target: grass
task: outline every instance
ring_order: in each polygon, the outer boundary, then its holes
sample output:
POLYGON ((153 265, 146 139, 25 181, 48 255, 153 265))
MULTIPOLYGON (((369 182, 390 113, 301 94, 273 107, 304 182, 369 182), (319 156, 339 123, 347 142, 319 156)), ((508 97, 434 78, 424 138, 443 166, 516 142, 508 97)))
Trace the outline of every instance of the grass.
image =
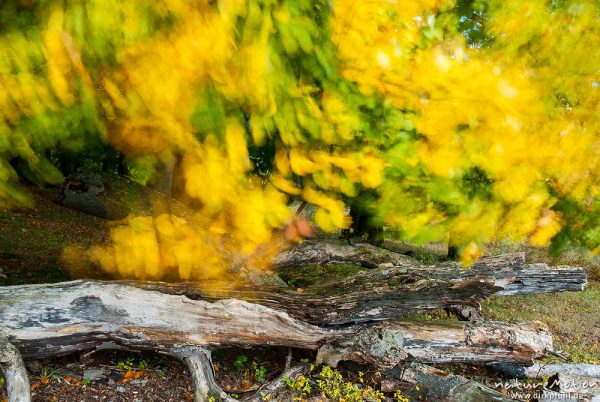
POLYGON ((71 272, 61 260, 61 256, 66 246, 73 245, 85 248, 95 244, 108 242, 108 228, 105 220, 62 207, 52 201, 56 190, 32 190, 36 205, 32 208, 13 209, 9 211, 0 211, 0 265, 7 277, 2 284, 7 285, 14 285, 30 283, 48 283, 68 280, 75 277, 84 277, 97 276, 96 272, 79 273, 71 272))
POLYGON ((593 281, 583 292, 571 292, 517 296, 507 296, 493 297, 482 303, 483 317, 508 322, 517 322, 538 320, 547 324, 552 331, 555 349, 562 351, 575 362, 594 363, 600 363, 600 282, 593 281))
MULTIPOLYGON (((574 362, 600 363, 600 256, 596 256, 579 249, 569 249, 559 256, 555 257, 550 256, 547 250, 519 245, 498 243, 485 246, 485 255, 495 255, 512 252, 525 252, 528 263, 546 263, 550 265, 566 265, 583 267, 591 281, 584 291, 516 296, 504 296, 492 297, 482 303, 482 315, 487 319, 511 322, 541 321, 547 324, 552 332, 555 350, 559 350, 574 362)), ((385 246, 398 252, 409 253, 420 260, 441 261, 445 259, 445 245, 440 243, 417 246, 398 241, 388 241, 385 246)), ((415 319, 447 319, 447 314, 443 311, 433 310, 433 311, 410 315, 415 319)))

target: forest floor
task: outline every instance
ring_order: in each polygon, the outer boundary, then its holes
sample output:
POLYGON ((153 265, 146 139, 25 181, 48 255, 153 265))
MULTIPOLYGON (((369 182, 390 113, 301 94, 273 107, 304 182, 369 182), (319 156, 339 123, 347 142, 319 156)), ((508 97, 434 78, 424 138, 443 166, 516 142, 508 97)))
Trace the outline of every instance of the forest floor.
MULTIPOLYGON (((179 362, 168 357, 150 353, 101 352, 28 362, 33 401, 180 401, 193 400, 191 381, 184 366, 179 362)), ((79 278, 101 278, 105 275, 86 266, 76 269, 63 258, 63 251, 69 246, 86 248, 96 244, 107 244, 109 240, 109 224, 104 220, 62 207, 52 200, 56 192, 51 190, 34 190, 35 207, 0 212, 0 286, 56 282, 79 278)), ((525 296, 494 297, 482 303, 483 316, 490 319, 513 322, 539 320, 548 324, 554 335, 556 349, 573 362, 600 363, 600 259, 585 256, 577 252, 568 252, 558 260, 551 260, 543 251, 527 249, 529 261, 584 266, 591 281, 585 291, 525 296)), ((256 389, 260 384, 277 376, 283 367, 285 352, 271 349, 259 350, 218 350, 214 355, 217 379, 225 390, 240 396, 256 389)), ((345 381, 370 385, 376 390, 381 384, 381 376, 368 368, 349 365, 340 369, 345 381), (366 372, 365 377, 359 377, 359 371, 366 372)), ((444 252, 433 247, 421 248, 404 244, 405 250, 426 262, 433 262, 444 252)), ((442 310, 420 315, 433 319, 447 318, 442 310)), ((488 249, 489 254, 514 251, 503 246, 496 246, 488 249)), ((296 361, 312 361, 314 355, 295 356, 296 361)), ((0 388, 0 402, 6 399, 5 391, 0 388)), ((408 389, 403 389, 404 394, 412 392, 408 389)), ((319 367, 313 375, 318 377, 319 367)), ((315 266, 315 276, 320 272, 315 266)))

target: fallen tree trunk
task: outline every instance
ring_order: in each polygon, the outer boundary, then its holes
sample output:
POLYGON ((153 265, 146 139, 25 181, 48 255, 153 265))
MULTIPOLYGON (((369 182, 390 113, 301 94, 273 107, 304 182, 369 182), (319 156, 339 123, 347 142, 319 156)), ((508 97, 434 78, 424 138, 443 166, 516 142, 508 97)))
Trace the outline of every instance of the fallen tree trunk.
POLYGON ((179 294, 210 300, 231 297, 270 307, 286 312, 291 316, 316 325, 340 325, 393 318, 433 309, 447 308, 451 311, 462 311, 461 306, 471 307, 473 311, 477 310, 481 301, 493 295, 509 295, 582 290, 587 283, 587 277, 582 268, 566 267, 549 267, 544 264, 526 264, 523 252, 479 259, 467 270, 458 263, 450 262, 433 265, 424 265, 411 258, 363 243, 357 246, 334 240, 313 243, 305 242, 277 258, 279 267, 284 261, 295 264, 302 260, 328 262, 342 260, 343 255, 355 260, 357 255, 377 255, 368 261, 381 263, 376 267, 333 280, 319 281, 303 288, 301 292, 279 286, 265 286, 262 279, 258 285, 246 284, 235 290, 227 289, 219 292, 216 284, 205 284, 211 293, 203 292, 197 283, 174 284, 143 282, 124 282, 134 286, 157 290, 164 293, 179 294))
MULTIPOLYGON (((317 362, 335 366, 340 360, 351 360, 387 369, 407 360, 426 363, 443 362, 465 362, 479 364, 494 362, 510 362, 528 365, 552 349, 552 339, 546 327, 539 323, 528 324, 468 323, 453 321, 418 322, 409 320, 380 322, 374 325, 355 325, 347 327, 327 328, 312 325, 268 307, 237 300, 222 300, 212 303, 119 284, 88 281, 74 281, 60 284, 0 287, 0 320, 8 340, 19 349, 24 358, 41 358, 97 348, 121 348, 151 350, 178 357, 188 365, 197 388, 196 400, 205 400, 206 394, 225 400, 213 377, 209 354, 202 352, 211 348, 235 346, 248 347, 259 345, 282 346, 317 351, 317 362)), ((16 378, 7 380, 8 384, 19 382, 16 378)))
POLYGON ((466 270, 460 263, 450 261, 427 265, 409 256, 361 242, 352 244, 345 240, 322 239, 320 240, 307 240, 281 253, 275 258, 274 265, 275 269, 311 264, 325 264, 348 263, 370 268, 389 268, 394 267, 405 268, 411 271, 423 271, 428 272, 427 276, 433 276, 436 271, 442 276, 452 273, 456 279, 478 277, 494 280, 494 285, 501 288, 497 294, 502 295, 525 294, 583 290, 588 281, 583 269, 579 267, 560 266, 552 267, 542 263, 526 264, 525 253, 519 252, 481 258, 466 270))
POLYGON ((410 320, 388 321, 369 326, 361 325, 332 329, 315 326, 293 318, 285 313, 264 306, 231 299, 210 303, 117 284, 89 281, 75 281, 57 284, 13 286, 0 288, 0 319, 10 340, 21 352, 25 358, 43 358, 97 347, 111 342, 136 349, 149 349, 171 353, 173 347, 180 345, 194 345, 203 347, 272 345, 319 351, 320 360, 335 364, 342 359, 370 363, 382 367, 390 367, 406 359, 424 362, 468 362, 481 364, 491 362, 516 362, 530 364, 532 359, 542 356, 553 347, 551 337, 546 327, 539 323, 517 325, 493 323, 466 323, 454 321, 419 322, 410 320))

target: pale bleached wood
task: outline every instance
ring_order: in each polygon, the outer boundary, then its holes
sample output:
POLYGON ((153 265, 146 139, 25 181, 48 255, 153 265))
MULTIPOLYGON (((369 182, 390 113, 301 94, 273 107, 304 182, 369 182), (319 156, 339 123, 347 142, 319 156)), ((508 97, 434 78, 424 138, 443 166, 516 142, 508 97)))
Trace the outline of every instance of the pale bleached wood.
POLYGON ((524 369, 525 375, 530 378, 546 377, 557 373, 561 373, 567 375, 572 375, 583 376, 600 379, 600 364, 567 363, 562 364, 535 364, 524 369))
POLYGON ((118 284, 79 280, 65 283, 0 287, 0 320, 9 337, 19 349, 25 358, 40 358, 93 348, 111 342, 135 348, 146 348, 160 351, 169 352, 173 345, 186 344, 201 346, 222 345, 238 345, 249 346, 269 344, 294 347, 304 345, 306 349, 316 349, 328 339, 347 335, 349 331, 328 331, 291 318, 285 313, 263 306, 233 299, 212 302, 191 300, 184 296, 174 296, 118 284))
POLYGON ((324 345, 318 350, 317 362, 336 366, 339 361, 348 360, 375 365, 379 367, 390 368, 406 360, 423 363, 465 363, 479 365, 483 361, 505 362, 514 361, 527 361, 526 365, 532 364, 532 360, 545 356, 547 352, 553 349, 551 335, 546 325, 540 322, 512 324, 507 324, 496 322, 480 322, 476 323, 444 320, 436 321, 402 320, 393 320, 366 327, 352 336, 333 340, 324 345))
POLYGON ((171 355, 183 361, 186 365, 192 378, 194 385, 194 398, 196 402, 204 401, 208 401, 212 398, 215 401, 233 402, 237 400, 228 396, 215 381, 210 351, 200 347, 188 345, 182 345, 174 347, 171 351, 171 355))
POLYGON ((3 372, 8 396, 8 402, 31 402, 30 389, 30 385, 25 365, 17 348, 9 342, 5 336, 0 336, 0 366, 3 372))
POLYGON ((229 346, 251 346, 264 345, 290 347, 318 351, 321 360, 334 364, 341 360, 351 360, 370 363, 380 367, 390 367, 406 359, 424 362, 468 362, 480 364, 492 362, 515 362, 527 364, 552 349, 552 340, 547 328, 539 324, 468 323, 453 321, 422 322, 411 320, 386 321, 378 323, 334 328, 324 328, 308 324, 275 309, 238 300, 221 300, 213 303, 149 291, 125 285, 90 281, 75 281, 48 285, 33 285, 0 287, 0 319, 9 338, 26 358, 41 358, 114 345, 140 349, 150 349, 167 353, 176 345, 192 345, 206 348, 229 346))

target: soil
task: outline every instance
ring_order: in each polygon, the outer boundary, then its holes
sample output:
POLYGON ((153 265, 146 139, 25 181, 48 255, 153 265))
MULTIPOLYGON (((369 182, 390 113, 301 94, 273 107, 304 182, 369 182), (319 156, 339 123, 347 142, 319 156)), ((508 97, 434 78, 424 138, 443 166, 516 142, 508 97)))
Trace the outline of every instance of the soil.
MULTIPOLYGON (((187 369, 183 363, 168 356, 146 352, 140 353, 103 350, 86 354, 76 354, 39 361, 30 361, 26 362, 34 402, 83 401, 144 402, 193 401, 193 385, 187 369)), ((263 384, 277 377, 284 368, 287 351, 276 349, 256 348, 251 350, 235 349, 216 350, 212 353, 216 379, 223 389, 235 396, 240 397, 251 394, 263 384)), ((7 396, 4 386, 0 390, 0 401, 7 401, 7 396)))

